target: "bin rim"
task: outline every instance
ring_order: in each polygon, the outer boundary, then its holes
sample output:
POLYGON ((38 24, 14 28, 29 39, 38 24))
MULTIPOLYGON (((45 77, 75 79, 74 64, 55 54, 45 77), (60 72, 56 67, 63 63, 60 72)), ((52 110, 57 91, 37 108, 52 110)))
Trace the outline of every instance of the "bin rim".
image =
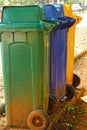
POLYGON ((80 23, 82 19, 82 17, 75 14, 71 14, 73 15, 71 17, 77 20, 76 21, 75 23, 76 25, 80 23))
MULTIPOLYGON (((57 11, 55 12, 57 13, 55 18, 52 13, 52 16, 49 18, 46 17, 46 19, 51 20, 53 20, 59 23, 59 24, 58 28, 61 29, 66 29, 67 27, 67 29, 71 27, 75 22, 75 19, 70 17, 64 16, 64 15, 60 17, 58 14, 58 11, 56 7, 58 5, 62 5, 60 4, 46 4, 48 5, 44 5, 42 9, 46 10, 45 7, 52 7, 57 11)), ((52 10, 52 12, 53 12, 53 11, 52 10)))
POLYGON ((0 32, 14 32, 19 31, 26 32, 31 30, 34 31, 32 30, 43 31, 49 31, 50 32, 51 31, 59 25, 59 23, 51 20, 42 20, 44 21, 36 22, 17 22, 5 23, 1 22, 0 25, 0 32))

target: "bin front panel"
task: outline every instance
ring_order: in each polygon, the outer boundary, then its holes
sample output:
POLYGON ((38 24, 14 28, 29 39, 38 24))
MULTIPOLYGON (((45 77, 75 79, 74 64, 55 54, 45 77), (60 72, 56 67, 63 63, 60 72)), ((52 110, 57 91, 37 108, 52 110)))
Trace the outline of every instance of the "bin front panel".
POLYGON ((68 41, 67 45, 68 43, 67 54, 67 61, 66 74, 66 80, 67 84, 73 85, 72 84, 73 80, 73 76, 74 62, 74 53, 75 39, 75 25, 73 26, 69 29, 68 36, 68 41))
POLYGON ((48 68, 49 52, 49 46, 48 37, 47 33, 43 32, 39 32, 35 31, 37 32, 18 33, 20 32, 12 33, 3 33, 2 36, 2 51, 3 67, 4 87, 5 92, 6 108, 7 119, 8 125, 12 126, 23 127, 27 127, 27 117, 30 112, 34 109, 41 109, 45 111, 47 111, 48 105, 48 100, 49 94, 48 96, 49 90, 49 78, 47 73, 49 72, 48 68))
POLYGON ((65 97, 66 89, 66 61, 67 45, 67 28, 65 29, 60 30, 62 29, 60 29, 56 31, 53 33, 51 33, 51 46, 50 44, 51 48, 50 61, 51 62, 50 65, 50 93, 54 94, 59 98, 57 99, 61 99, 64 95, 65 97))

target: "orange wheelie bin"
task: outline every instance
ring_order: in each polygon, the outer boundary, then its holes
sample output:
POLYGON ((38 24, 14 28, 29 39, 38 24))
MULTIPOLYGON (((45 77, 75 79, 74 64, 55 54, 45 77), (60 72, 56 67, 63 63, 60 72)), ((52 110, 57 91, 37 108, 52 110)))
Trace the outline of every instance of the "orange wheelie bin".
POLYGON ((64 15, 69 17, 77 19, 75 20, 77 21, 73 24, 74 25, 69 28, 68 37, 68 41, 67 45, 68 43, 67 50, 67 60, 66 75, 66 83, 69 85, 73 85, 73 87, 75 87, 79 85, 80 81, 79 75, 78 77, 76 74, 73 74, 74 62, 74 53, 75 39, 75 33, 76 25, 81 21, 82 17, 80 16, 78 16, 72 13, 72 9, 71 4, 65 4, 63 5, 64 11, 64 15))

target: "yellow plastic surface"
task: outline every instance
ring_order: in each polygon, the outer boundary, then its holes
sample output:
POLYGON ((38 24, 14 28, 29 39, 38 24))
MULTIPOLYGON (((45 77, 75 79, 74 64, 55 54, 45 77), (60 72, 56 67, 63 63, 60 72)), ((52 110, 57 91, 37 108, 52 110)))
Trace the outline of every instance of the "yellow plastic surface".
POLYGON ((73 81, 73 75, 74 61, 74 52, 75 38, 75 29, 77 24, 81 21, 82 17, 80 16, 78 16, 72 13, 72 9, 70 4, 65 4, 63 5, 64 11, 64 15, 69 17, 77 19, 76 20, 76 22, 69 28, 68 37, 68 43, 66 44, 68 44, 67 48, 68 46, 67 51, 67 61, 66 76, 66 83, 71 85, 73 81))

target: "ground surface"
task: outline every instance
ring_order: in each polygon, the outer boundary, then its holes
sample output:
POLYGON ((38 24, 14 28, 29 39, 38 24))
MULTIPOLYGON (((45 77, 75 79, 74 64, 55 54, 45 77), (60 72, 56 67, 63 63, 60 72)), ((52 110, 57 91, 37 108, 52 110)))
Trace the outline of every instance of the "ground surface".
POLYGON ((87 68, 87 54, 75 63, 75 70, 74 68, 75 73, 79 75, 81 79, 81 82, 79 86, 77 87, 81 88, 79 87, 84 87, 86 90, 84 94, 73 106, 69 106, 69 107, 58 122, 56 130, 87 130, 87 72, 86 74, 87 68))

